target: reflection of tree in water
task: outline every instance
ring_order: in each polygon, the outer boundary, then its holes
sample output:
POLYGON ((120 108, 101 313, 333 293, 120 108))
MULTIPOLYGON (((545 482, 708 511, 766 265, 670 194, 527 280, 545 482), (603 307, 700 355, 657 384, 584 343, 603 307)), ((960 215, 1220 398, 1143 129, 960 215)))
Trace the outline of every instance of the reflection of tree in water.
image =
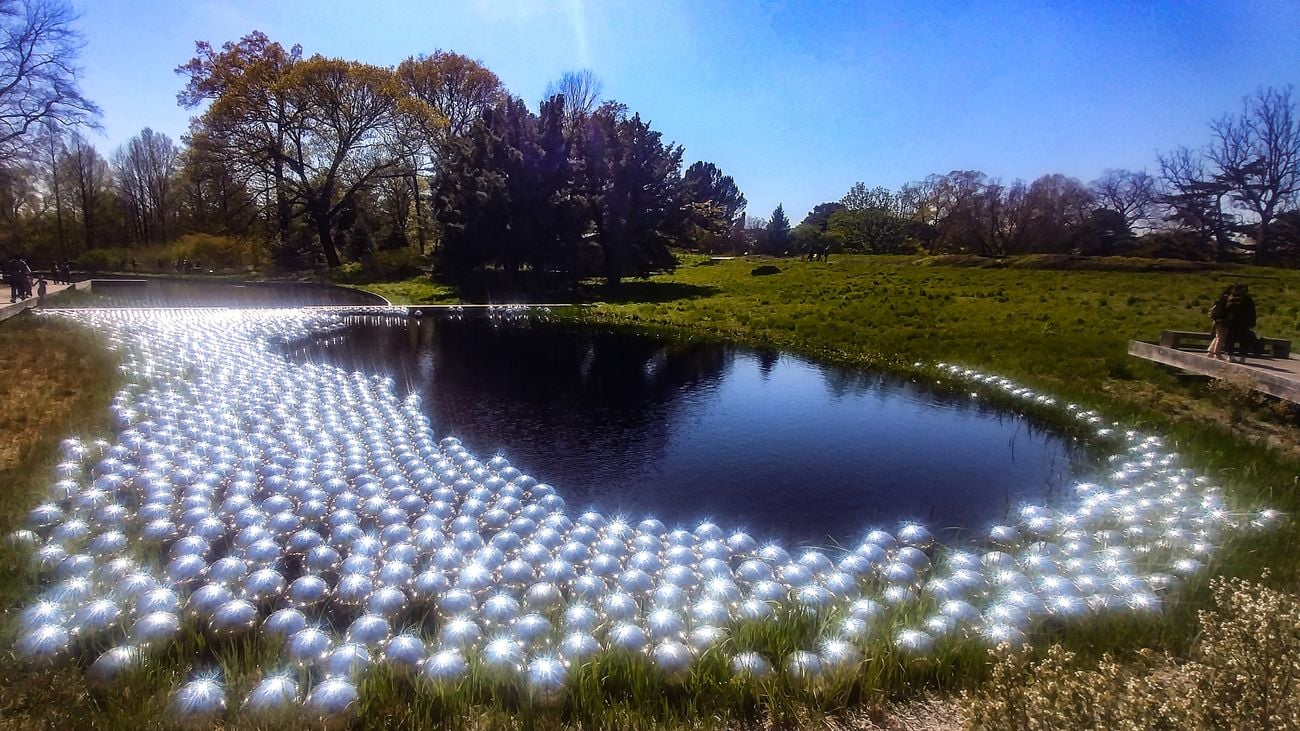
POLYGON ((421 395, 438 434, 455 434, 480 456, 502 451, 522 469, 559 485, 580 505, 591 496, 582 494, 641 470, 662 454, 674 427, 682 397, 698 399, 716 386, 733 357, 727 348, 709 343, 659 340, 640 336, 525 323, 497 325, 486 319, 427 318, 400 326, 355 326, 344 340, 330 346, 329 358, 343 367, 392 374, 399 384, 421 395))
POLYGON ((353 319, 348 329, 328 332, 293 349, 293 358, 323 359, 349 369, 394 376, 400 392, 418 392, 438 434, 456 434, 482 459, 499 450, 521 469, 555 485, 575 510, 594 508, 639 517, 651 513, 672 522, 710 517, 728 526, 742 525, 765 538, 794 541, 853 540, 866 525, 889 525, 902 518, 926 520, 935 530, 1000 520, 1019 500, 1052 492, 1071 477, 1076 451, 1028 418, 1000 411, 987 400, 927 382, 851 368, 822 366, 769 349, 752 351, 703 342, 663 339, 549 323, 495 324, 488 319, 384 318, 353 319))
POLYGON ((863 370, 859 370, 844 368, 824 367, 819 369, 828 392, 837 399, 842 398, 847 395, 866 392, 877 386, 886 387, 891 385, 878 374, 863 370))

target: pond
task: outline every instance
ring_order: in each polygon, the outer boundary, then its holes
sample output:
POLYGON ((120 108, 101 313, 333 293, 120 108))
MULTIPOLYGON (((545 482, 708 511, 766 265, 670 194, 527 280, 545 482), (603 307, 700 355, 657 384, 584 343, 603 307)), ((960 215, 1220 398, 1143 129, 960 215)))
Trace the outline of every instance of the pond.
POLYGON ((506 456, 517 467, 553 485, 575 511, 591 509, 636 520, 649 516, 689 527, 704 518, 785 544, 854 545, 870 527, 895 528, 900 521, 915 519, 949 540, 979 533, 1020 503, 1050 501, 1089 467, 1085 450, 1015 414, 1001 412, 975 400, 936 393, 897 377, 823 365, 780 352, 535 321, 502 322, 484 317, 427 317, 419 318, 350 318, 347 328, 296 346, 296 358, 328 361, 351 370, 391 375, 401 392, 417 392, 437 434, 458 436, 474 454, 506 456))

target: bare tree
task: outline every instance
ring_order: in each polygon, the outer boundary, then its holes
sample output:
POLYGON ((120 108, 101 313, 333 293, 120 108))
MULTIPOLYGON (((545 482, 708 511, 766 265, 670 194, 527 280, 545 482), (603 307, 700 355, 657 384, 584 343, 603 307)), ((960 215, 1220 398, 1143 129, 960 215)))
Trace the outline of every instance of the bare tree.
POLYGON ((568 124, 572 127, 578 119, 588 116, 600 105, 603 84, 592 71, 585 70, 565 72, 560 79, 548 84, 545 95, 546 100, 562 94, 565 101, 564 113, 568 124))
POLYGON ((46 119, 41 122, 35 147, 39 147, 39 156, 48 173, 47 179, 52 197, 56 215, 56 224, 57 242, 61 250, 65 247, 64 200, 60 162, 65 154, 65 144, 62 132, 55 119, 46 119))
POLYGON ((1268 263, 1271 257, 1270 227, 1277 214, 1295 204, 1300 193, 1300 125, 1295 116, 1295 106, 1291 97, 1292 87, 1280 89, 1262 88, 1244 100, 1242 111, 1237 116, 1227 115, 1211 124, 1215 138, 1205 153, 1217 168, 1214 178, 1228 187, 1228 196, 1235 206, 1249 213, 1252 219, 1256 263, 1268 263))
POLYGON ((179 160, 176 146, 168 136, 146 128, 142 132, 116 151, 113 157, 113 165, 120 196, 125 204, 135 238, 142 242, 165 241, 174 232, 172 224, 176 217, 176 183, 179 171, 179 160))
POLYGON ((1167 219, 1197 232, 1204 241, 1214 243, 1218 261, 1231 260, 1241 246, 1231 237, 1235 217, 1224 210, 1225 199, 1229 192, 1228 185, 1219 179, 1207 168, 1205 158, 1196 151, 1183 147, 1172 153, 1158 156, 1161 173, 1162 190, 1157 200, 1168 207, 1167 219))
POLYGON ((82 47, 81 35, 70 27, 77 17, 68 5, 58 0, 0 0, 0 163, 8 163, 28 155, 34 132, 40 125, 48 122, 62 127, 95 124, 101 111, 81 93, 76 81, 79 71, 76 61, 82 47))
POLYGON ((1114 212, 1122 216, 1127 227, 1132 229, 1141 223, 1150 221, 1155 211, 1157 191, 1155 179, 1145 171, 1132 171, 1121 169, 1106 169, 1100 178, 1091 183, 1090 189, 1098 204, 1103 208, 1114 212))
POLYGON ((87 249, 92 247, 98 235, 100 203, 106 193, 110 175, 107 163, 97 150, 80 135, 73 133, 62 165, 67 169, 70 182, 73 187, 73 208, 80 218, 83 244, 87 249))

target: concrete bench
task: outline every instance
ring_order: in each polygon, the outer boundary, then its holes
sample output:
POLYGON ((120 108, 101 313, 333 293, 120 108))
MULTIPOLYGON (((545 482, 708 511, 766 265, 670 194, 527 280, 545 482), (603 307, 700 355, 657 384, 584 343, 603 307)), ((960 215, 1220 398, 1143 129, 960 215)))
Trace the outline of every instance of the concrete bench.
MULTIPOLYGON (((1207 349, 1212 337, 1208 332, 1174 331, 1162 331, 1159 345, 1175 349, 1207 349)), ((1257 337, 1259 345, 1269 356, 1276 358, 1288 358, 1290 354, 1291 344, 1289 340, 1275 338, 1257 337)))

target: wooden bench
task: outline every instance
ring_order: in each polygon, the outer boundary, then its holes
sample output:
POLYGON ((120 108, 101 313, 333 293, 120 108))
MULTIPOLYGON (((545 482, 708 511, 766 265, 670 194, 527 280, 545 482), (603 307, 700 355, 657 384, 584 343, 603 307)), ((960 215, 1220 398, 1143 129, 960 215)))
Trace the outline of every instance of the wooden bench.
MULTIPOLYGON (((1162 332, 1159 344, 1164 347, 1176 349, 1207 349, 1212 336, 1206 332, 1174 331, 1167 330, 1162 332)), ((1258 345, 1270 356, 1274 358, 1288 358, 1290 354, 1291 344, 1289 340, 1275 338, 1257 337, 1258 345)))

